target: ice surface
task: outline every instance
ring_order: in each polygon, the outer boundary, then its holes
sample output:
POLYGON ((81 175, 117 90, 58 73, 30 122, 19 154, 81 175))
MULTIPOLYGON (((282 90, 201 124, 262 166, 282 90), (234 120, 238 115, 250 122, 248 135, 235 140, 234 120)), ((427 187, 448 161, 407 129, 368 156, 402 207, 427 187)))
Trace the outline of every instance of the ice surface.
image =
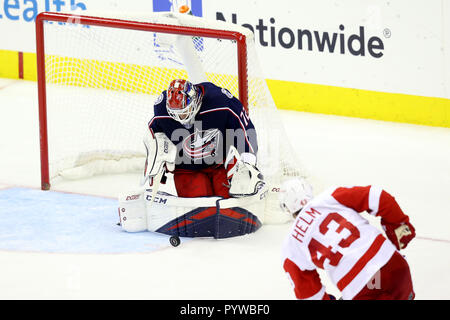
MULTIPOLYGON (((148 252, 169 247, 168 236, 156 233, 145 232, 129 233, 125 232, 116 224, 119 220, 117 208, 117 199, 112 199, 101 197, 54 191, 50 192, 26 188, 9 188, 0 191, 0 208, 8 208, 0 211, 0 220, 4 223, 0 224, 0 250, 26 251, 56 253, 119 253, 148 252)), ((189 238, 182 238, 183 242, 189 241, 189 238)))
MULTIPOLYGON (((175 248, 161 243, 157 250, 134 253, 127 239, 124 243, 130 250, 120 253, 102 252, 98 247, 101 243, 92 244, 90 252, 73 253, 73 245, 64 252, 64 241, 54 245, 59 249, 42 253, 34 248, 6 248, 5 243, 0 243, 0 299, 276 299, 295 299, 293 291, 281 267, 280 247, 290 225, 266 225, 254 234, 224 240, 198 239, 186 242, 175 248)), ((295 152, 313 175, 319 177, 324 186, 378 184, 394 195, 416 228, 417 237, 404 252, 410 264, 417 299, 449 299, 450 276, 448 272, 450 265, 450 129, 305 113, 282 111, 282 117, 295 152)), ((37 210, 26 199, 22 203, 4 197, 14 191, 39 193, 40 179, 38 114, 36 82, 0 80, 0 189, 0 213, 2 223, 11 227, 0 227, 2 241, 3 232, 15 233, 22 226, 36 227, 38 220, 37 210)), ((72 182, 61 182, 53 190, 99 196, 109 207, 119 191, 135 187, 138 178, 132 174, 119 176, 106 176, 72 182)), ((71 236, 69 241, 73 241, 74 230, 67 225, 57 232, 71 236)), ((43 221, 50 218, 58 212, 50 206, 45 209, 43 221)), ((322 278, 329 292, 339 296, 338 292, 328 279, 322 278)), ((91 223, 102 228, 108 221, 104 217, 91 223)), ((80 229, 85 218, 80 212, 80 219, 72 218, 80 229)), ((39 238, 35 235, 36 242, 52 239, 49 235, 39 238)), ((108 233, 103 230, 104 238, 97 241, 106 241, 108 233)), ((43 202, 50 195, 37 198, 43 202)), ((79 248, 89 245, 80 241, 79 248)))

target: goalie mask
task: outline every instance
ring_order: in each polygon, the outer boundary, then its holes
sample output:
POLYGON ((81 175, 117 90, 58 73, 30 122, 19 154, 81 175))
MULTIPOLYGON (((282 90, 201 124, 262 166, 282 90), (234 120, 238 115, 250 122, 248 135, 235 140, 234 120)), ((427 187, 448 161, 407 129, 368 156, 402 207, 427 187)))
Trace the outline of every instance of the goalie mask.
POLYGON ((295 178, 297 179, 286 180, 282 185, 280 189, 279 198, 280 205, 283 211, 295 217, 304 206, 313 198, 313 194, 312 187, 303 179, 295 178))
POLYGON ((202 97, 195 86, 189 81, 181 79, 176 79, 171 82, 167 91, 166 109, 169 115, 175 120, 184 125, 193 123, 194 118, 201 106, 201 99, 202 97))

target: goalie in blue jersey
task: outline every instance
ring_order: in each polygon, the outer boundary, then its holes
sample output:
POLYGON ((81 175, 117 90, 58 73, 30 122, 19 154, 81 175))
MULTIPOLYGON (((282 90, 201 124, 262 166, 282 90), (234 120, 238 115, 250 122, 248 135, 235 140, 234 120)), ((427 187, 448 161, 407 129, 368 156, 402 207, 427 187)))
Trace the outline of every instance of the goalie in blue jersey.
POLYGON ((257 153, 258 149, 256 130, 247 112, 241 102, 226 89, 209 82, 195 84, 183 79, 175 79, 157 98, 154 105, 154 115, 148 124, 148 133, 144 139, 147 152, 144 174, 145 180, 145 191, 137 194, 128 193, 122 196, 119 209, 122 227, 131 232, 147 230, 177 236, 226 238, 254 232, 261 227, 264 215, 266 187, 262 175, 257 168, 257 153), (170 195, 158 193, 160 183, 165 183, 165 174, 172 174, 177 195, 170 195))
MULTIPOLYGON (((149 123, 148 127, 153 137, 161 137, 175 146, 176 152, 168 162, 174 177, 174 182, 179 197, 187 197, 220 196, 227 199, 230 195, 249 195, 255 192, 255 187, 258 181, 254 179, 255 185, 249 185, 252 181, 247 180, 239 181, 231 179, 238 166, 251 172, 257 179, 258 173, 256 168, 257 140, 255 128, 247 112, 240 101, 231 94, 227 89, 219 87, 209 82, 194 84, 184 79, 176 79, 171 82, 168 89, 162 92, 154 106, 154 116, 149 123), (248 186, 248 190, 243 189, 248 186)), ((152 166, 148 160, 146 174, 150 177, 154 177, 159 167, 152 166)), ((150 156, 151 161, 160 164, 157 157, 161 155, 156 152, 154 156, 150 156)))

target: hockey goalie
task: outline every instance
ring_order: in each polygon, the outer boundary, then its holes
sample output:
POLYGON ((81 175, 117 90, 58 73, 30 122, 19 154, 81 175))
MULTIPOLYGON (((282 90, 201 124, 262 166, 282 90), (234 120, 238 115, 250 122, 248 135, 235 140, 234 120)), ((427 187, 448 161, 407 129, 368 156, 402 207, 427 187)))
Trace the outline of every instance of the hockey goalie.
POLYGON ((148 231, 183 237, 204 237, 225 238, 243 235, 257 231, 261 227, 264 212, 266 188, 262 175, 257 168, 257 142, 255 128, 241 102, 226 89, 207 82, 195 84, 183 79, 175 79, 170 84, 167 90, 163 91, 154 104, 154 115, 148 124, 148 131, 144 141, 147 152, 147 156, 141 190, 125 193, 119 197, 119 207, 120 223, 123 229, 129 232, 148 231), (172 175, 177 194, 162 193, 160 186, 166 183, 168 175, 172 175))

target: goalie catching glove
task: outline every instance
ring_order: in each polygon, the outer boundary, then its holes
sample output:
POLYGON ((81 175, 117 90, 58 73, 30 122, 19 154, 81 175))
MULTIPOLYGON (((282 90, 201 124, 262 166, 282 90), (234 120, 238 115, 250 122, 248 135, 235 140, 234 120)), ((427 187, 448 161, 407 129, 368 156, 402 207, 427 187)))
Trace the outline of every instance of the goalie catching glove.
POLYGON ((227 171, 227 177, 230 187, 229 193, 231 197, 244 197, 256 194, 265 184, 263 176, 256 167, 256 155, 249 153, 245 153, 239 154, 235 147, 230 147, 226 160, 224 165, 227 171))
POLYGON ((150 133, 144 137, 144 143, 147 153, 147 157, 145 165, 143 181, 141 181, 141 185, 144 185, 149 179, 149 185, 152 186, 154 182, 154 178, 159 174, 172 171, 175 169, 176 147, 168 137, 163 133, 158 132, 153 135, 150 133))

